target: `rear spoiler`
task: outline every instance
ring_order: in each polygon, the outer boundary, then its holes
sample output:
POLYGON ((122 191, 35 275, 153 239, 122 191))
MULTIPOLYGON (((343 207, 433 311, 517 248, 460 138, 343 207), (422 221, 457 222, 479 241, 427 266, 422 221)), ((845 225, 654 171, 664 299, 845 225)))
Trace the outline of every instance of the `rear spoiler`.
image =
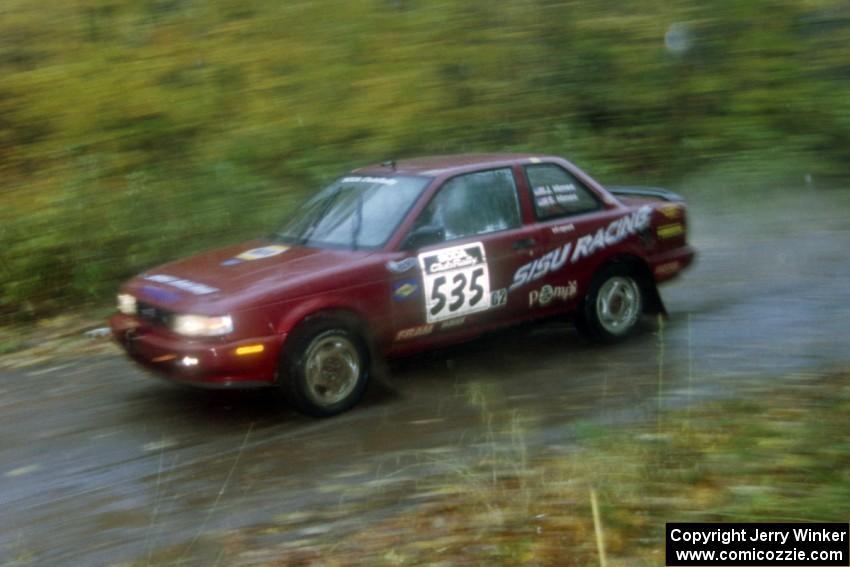
POLYGON ((605 188, 614 195, 628 197, 647 197, 659 199, 672 202, 685 202, 685 200, 681 195, 665 189, 649 187, 631 186, 614 186, 605 188))

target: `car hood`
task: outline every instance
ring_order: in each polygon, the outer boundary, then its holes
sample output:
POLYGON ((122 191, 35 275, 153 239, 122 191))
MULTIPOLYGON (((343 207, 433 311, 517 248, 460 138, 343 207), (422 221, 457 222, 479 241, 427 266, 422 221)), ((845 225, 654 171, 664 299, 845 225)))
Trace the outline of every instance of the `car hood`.
POLYGON ((165 264, 146 271, 126 283, 124 290, 135 295, 138 299, 173 311, 209 314, 247 302, 259 303, 277 300, 283 291, 311 281, 318 281, 330 271, 337 271, 362 260, 370 252, 339 249, 322 249, 280 244, 266 240, 257 240, 211 251, 165 264))

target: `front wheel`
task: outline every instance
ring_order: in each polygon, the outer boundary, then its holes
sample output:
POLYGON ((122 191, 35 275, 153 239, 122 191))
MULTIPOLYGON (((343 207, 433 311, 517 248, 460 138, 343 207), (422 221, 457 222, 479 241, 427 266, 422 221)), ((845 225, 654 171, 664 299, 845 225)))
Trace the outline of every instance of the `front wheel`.
POLYGON ((307 323, 295 330, 286 347, 281 362, 281 375, 280 382, 285 396, 293 407, 303 413, 319 417, 335 415, 349 409, 359 401, 365 390, 369 375, 369 363, 368 352, 362 340, 354 330, 340 321, 322 320, 307 323))
POLYGON ((612 265, 599 272, 592 281, 579 315, 579 329, 590 338, 598 342, 609 343, 623 339, 633 331, 641 316, 644 300, 641 286, 632 273, 624 267, 612 265))

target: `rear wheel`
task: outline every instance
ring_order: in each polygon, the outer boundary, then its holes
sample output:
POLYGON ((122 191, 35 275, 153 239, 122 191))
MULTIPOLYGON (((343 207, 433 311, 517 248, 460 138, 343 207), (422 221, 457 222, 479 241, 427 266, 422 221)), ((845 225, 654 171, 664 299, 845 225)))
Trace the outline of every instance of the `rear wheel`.
POLYGON ((363 340, 352 326, 341 320, 323 318, 306 322, 295 329, 287 342, 281 361, 280 384, 287 399, 294 408, 305 414, 322 417, 338 414, 350 408, 360 400, 365 390, 369 375, 369 356, 363 340))
POLYGON ((633 273, 624 266, 612 265, 601 270, 592 281, 579 315, 579 329, 592 340, 605 343, 615 342, 624 338, 632 332, 640 319, 644 304, 644 294, 640 283, 633 273))

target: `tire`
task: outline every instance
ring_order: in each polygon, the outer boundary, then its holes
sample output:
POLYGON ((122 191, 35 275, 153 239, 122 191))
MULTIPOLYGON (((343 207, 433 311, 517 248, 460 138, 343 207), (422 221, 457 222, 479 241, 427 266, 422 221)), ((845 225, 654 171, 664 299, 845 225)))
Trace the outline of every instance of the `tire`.
POLYGON ((299 325, 286 342, 281 357, 279 372, 279 384, 285 397, 291 406, 301 413, 317 417, 328 417, 344 412, 356 404, 363 397, 370 374, 369 352, 362 338, 354 326, 341 319, 333 318, 315 318, 299 325))
POLYGON ((645 293, 640 281, 633 272, 623 265, 611 264, 601 269, 593 278, 578 315, 577 326, 580 332, 594 342, 605 343, 613 343, 624 339, 633 332, 643 311, 645 302, 645 293))

